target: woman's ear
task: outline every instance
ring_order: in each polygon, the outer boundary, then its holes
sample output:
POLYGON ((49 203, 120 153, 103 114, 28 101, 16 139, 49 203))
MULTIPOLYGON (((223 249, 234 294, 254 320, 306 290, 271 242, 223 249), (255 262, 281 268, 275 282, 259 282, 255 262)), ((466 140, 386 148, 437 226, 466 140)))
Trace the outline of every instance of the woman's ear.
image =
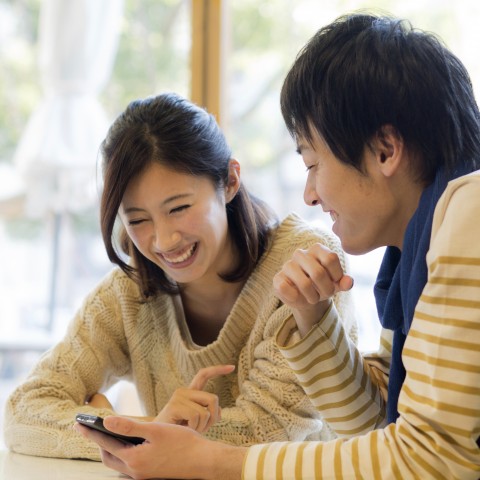
POLYGON ((229 169, 228 182, 225 189, 225 197, 227 204, 234 198, 238 191, 241 183, 240 178, 240 170, 241 172, 240 164, 237 160, 232 158, 229 162, 229 169))
POLYGON ((384 125, 379 129, 374 138, 373 143, 373 149, 377 162, 379 168, 385 176, 390 177, 396 172, 402 163, 402 159, 404 155, 404 142, 398 131, 391 125, 384 125))

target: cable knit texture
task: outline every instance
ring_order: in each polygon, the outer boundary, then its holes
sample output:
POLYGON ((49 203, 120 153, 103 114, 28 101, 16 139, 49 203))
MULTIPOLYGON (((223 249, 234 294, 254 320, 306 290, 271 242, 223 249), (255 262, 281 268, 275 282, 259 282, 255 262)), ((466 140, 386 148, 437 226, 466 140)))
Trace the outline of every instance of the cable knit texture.
MULTIPOLYGON (((141 303, 138 286, 119 269, 114 269, 85 300, 68 329, 63 341, 46 353, 24 383, 13 392, 6 405, 4 438, 8 447, 15 452, 52 457, 99 459, 98 448, 71 429, 76 412, 94 413, 104 416, 113 412, 103 409, 95 409, 83 404, 85 398, 97 392, 104 392, 121 378, 134 381, 146 415, 156 416, 177 388, 187 385, 200 368, 218 364, 236 364, 236 370, 233 374, 210 381, 205 389, 218 395, 223 418, 207 432, 205 436, 237 445, 286 440, 329 439, 333 434, 304 392, 275 343, 275 333, 292 312, 273 295, 272 279, 297 248, 305 248, 319 241, 340 255, 345 268, 345 260, 338 241, 332 234, 312 228, 293 213, 279 225, 269 248, 244 286, 216 341, 203 347, 194 344, 185 321, 179 297, 162 294, 145 303, 141 303)), ((350 296, 348 292, 337 295, 334 300, 345 328, 351 338, 355 341, 357 333, 350 296)))

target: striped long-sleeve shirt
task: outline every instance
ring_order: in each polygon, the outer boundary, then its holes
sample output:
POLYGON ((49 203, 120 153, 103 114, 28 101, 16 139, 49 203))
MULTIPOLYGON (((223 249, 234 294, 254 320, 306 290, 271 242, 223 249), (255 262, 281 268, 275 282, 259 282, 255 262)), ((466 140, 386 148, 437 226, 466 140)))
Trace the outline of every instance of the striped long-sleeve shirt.
MULTIPOLYGON (((250 448, 243 469, 243 479, 330 479, 353 478, 380 479, 478 479, 480 475, 480 449, 477 444, 480 433, 480 221, 480 173, 476 172, 450 183, 437 205, 433 223, 430 249, 427 255, 428 280, 416 308, 414 318, 402 354, 407 374, 399 398, 399 417, 396 423, 353 438, 342 438, 329 442, 301 442, 258 445, 250 448)), ((362 394, 355 400, 344 393, 346 388, 355 389, 381 381, 382 375, 370 376, 377 371, 363 361, 364 368, 355 367, 354 362, 362 363, 361 357, 352 353, 354 360, 337 361, 334 350, 341 354, 352 348, 344 335, 326 327, 323 322, 300 341, 286 347, 282 342, 291 338, 291 325, 285 324, 278 336, 279 345, 319 410, 332 408, 338 417, 352 415, 352 423, 364 415, 363 410, 372 407, 362 394), (325 376, 326 361, 345 371, 345 378, 353 375, 355 386, 340 381, 341 375, 325 376), (345 405, 325 404, 325 387, 340 399, 351 398, 345 405), (344 407, 346 415, 338 415, 344 407)), ((335 323, 333 309, 323 321, 335 323)))

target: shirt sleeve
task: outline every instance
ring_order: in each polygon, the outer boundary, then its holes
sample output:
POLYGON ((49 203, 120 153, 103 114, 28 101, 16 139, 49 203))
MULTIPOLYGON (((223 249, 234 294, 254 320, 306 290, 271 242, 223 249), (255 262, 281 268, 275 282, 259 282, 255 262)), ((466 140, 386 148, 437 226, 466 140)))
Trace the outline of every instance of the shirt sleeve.
POLYGON ((388 371, 391 355, 391 333, 384 330, 379 350, 364 357, 360 354, 355 345, 346 334, 340 321, 334 303, 322 319, 304 338, 300 339, 293 317, 289 318, 280 329, 277 335, 278 346, 317 410, 339 436, 352 436, 367 432, 384 423, 385 416, 386 383, 388 379, 388 371))
POLYGON ((314 479, 355 478, 449 479, 453 478, 478 479, 480 475, 480 450, 477 444, 480 428, 480 224, 477 220, 480 207, 480 176, 476 176, 452 182, 438 204, 433 223, 431 247, 427 256, 428 280, 417 305, 411 329, 407 337, 402 356, 407 373, 399 398, 399 417, 396 423, 351 439, 340 439, 326 443, 312 442, 279 443, 251 447, 245 461, 243 479, 281 479, 310 478, 314 479))

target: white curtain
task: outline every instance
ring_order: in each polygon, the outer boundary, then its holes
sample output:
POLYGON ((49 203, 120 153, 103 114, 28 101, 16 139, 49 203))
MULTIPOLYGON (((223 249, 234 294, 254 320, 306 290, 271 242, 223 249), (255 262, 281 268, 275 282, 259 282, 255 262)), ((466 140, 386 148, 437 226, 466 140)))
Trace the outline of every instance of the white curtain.
POLYGON ((44 98, 32 116, 23 134, 14 158, 14 162, 22 176, 26 190, 25 214, 38 217, 53 212, 78 211, 91 204, 96 198, 95 181, 98 148, 105 135, 109 122, 97 96, 110 77, 117 47, 123 10, 123 0, 43 0, 39 29, 39 69, 44 98))

